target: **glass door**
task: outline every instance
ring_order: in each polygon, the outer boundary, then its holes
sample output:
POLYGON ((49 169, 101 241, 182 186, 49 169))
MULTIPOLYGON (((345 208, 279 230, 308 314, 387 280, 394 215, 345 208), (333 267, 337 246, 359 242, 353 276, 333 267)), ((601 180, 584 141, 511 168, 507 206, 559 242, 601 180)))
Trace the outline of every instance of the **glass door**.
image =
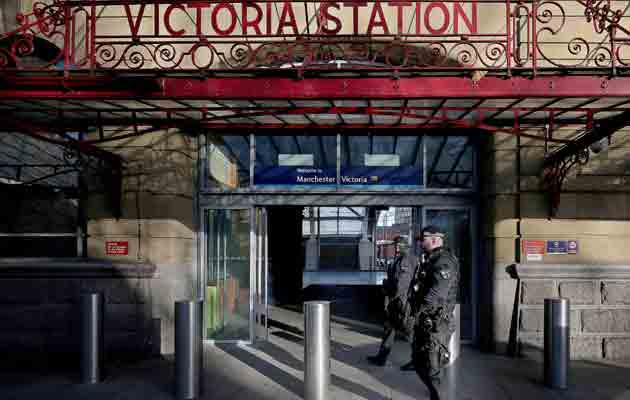
POLYGON ((248 209, 206 209, 204 215, 206 230, 206 262, 204 326, 206 340, 225 342, 251 342, 252 320, 251 260, 251 224, 252 211, 248 209))
POLYGON ((475 312, 476 306, 476 291, 474 267, 475 263, 473 240, 473 233, 472 212, 470 207, 424 207, 423 211, 422 226, 433 225, 438 227, 446 234, 445 246, 452 250, 460 262, 460 285, 459 298, 461 318, 461 340, 472 341, 476 340, 476 316, 475 312))
POLYGON ((253 219, 252 241, 254 244, 251 250, 255 252, 253 259, 253 265, 254 299, 253 317, 254 327, 254 338, 257 340, 268 340, 268 306, 267 308, 268 300, 268 271, 269 267, 268 252, 267 215, 267 210, 264 208, 254 208, 253 219))

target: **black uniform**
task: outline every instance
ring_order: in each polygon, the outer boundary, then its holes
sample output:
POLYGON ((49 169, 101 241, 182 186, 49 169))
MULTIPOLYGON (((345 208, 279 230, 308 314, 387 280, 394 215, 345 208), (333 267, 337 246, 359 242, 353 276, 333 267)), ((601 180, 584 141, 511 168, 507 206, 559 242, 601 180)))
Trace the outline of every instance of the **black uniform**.
POLYGON ((449 340, 456 326, 452 316, 457 300, 459 277, 459 263, 447 248, 437 248, 430 253, 427 260, 422 266, 414 284, 417 290, 414 294, 414 312, 415 316, 414 337, 412 348, 412 357, 416 371, 420 378, 427 386, 431 394, 431 400, 440 399, 432 380, 439 377, 442 367, 449 363, 450 355, 448 349, 449 340))
POLYGON ((367 357, 370 361, 380 365, 384 365, 390 351, 397 332, 409 341, 413 331, 413 321, 411 307, 408 302, 410 286, 412 282, 418 263, 417 257, 408 255, 397 257, 387 271, 387 279, 384 283, 385 296, 386 300, 385 313, 384 331, 380 348, 377 356, 367 357))

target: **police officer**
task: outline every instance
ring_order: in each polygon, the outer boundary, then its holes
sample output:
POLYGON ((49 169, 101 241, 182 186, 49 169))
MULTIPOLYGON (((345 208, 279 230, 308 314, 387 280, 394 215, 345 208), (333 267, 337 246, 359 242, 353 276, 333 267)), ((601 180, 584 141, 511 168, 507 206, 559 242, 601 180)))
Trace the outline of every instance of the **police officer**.
POLYGON ((414 337, 412 345, 412 358, 417 374, 430 391, 430 400, 440 400, 439 394, 433 382, 439 382, 439 376, 442 368, 449 363, 450 356, 448 344, 456 325, 452 317, 457 300, 459 277, 459 264, 456 258, 444 245, 444 234, 436 226, 427 226, 422 231, 420 238, 422 247, 425 252, 425 259, 414 279, 413 286, 413 297, 412 302, 415 316, 414 337))
MULTIPOLYGON (((387 267, 387 279, 383 282, 383 286, 385 297, 385 313, 384 330, 380 347, 377 355, 367 357, 368 361, 373 364, 384 367, 392 346, 397 332, 408 341, 413 330, 413 324, 410 305, 408 302, 411 284, 418 262, 417 257, 402 253, 400 247, 401 239, 399 235, 395 240, 395 258, 392 264, 387 267)), ((413 370, 413 364, 411 361, 400 368, 404 370, 413 370)))

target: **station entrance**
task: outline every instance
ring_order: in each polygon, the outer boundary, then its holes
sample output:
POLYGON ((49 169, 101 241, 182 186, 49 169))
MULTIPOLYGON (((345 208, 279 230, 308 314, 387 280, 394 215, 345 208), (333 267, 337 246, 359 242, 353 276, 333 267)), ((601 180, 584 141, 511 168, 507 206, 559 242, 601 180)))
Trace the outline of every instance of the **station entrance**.
POLYGON ((379 326, 383 317, 382 281, 395 256, 394 240, 400 238, 403 252, 418 255, 422 252, 415 240, 423 226, 436 225, 445 232, 447 245, 460 260, 460 332, 462 340, 475 343, 477 336, 477 277, 478 253, 476 236, 478 213, 476 162, 476 141, 470 131, 459 135, 430 136, 342 135, 208 135, 201 157, 201 175, 208 186, 200 190, 200 239, 199 282, 206 306, 204 322, 205 339, 213 343, 236 342, 248 343, 267 339, 270 322, 270 308, 284 308, 300 312, 304 300, 331 300, 333 317, 379 326))

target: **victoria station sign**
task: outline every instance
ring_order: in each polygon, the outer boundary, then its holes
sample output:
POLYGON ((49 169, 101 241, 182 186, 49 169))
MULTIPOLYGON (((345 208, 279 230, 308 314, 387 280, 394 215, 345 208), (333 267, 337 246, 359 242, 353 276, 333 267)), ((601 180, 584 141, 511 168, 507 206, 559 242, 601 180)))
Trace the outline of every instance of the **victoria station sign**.
POLYGON ((165 5, 157 3, 152 5, 142 4, 134 11, 130 5, 123 5, 130 35, 136 39, 145 25, 149 25, 149 31, 155 36, 167 35, 172 37, 195 36, 199 37, 216 36, 222 37, 235 36, 258 37, 281 36, 302 36, 312 29, 315 34, 323 36, 350 34, 354 36, 393 35, 441 35, 450 31, 454 34, 476 34, 478 25, 478 10, 476 2, 411 2, 407 1, 379 2, 354 1, 346 2, 227 2, 194 2, 165 5), (147 11, 152 7, 151 16, 147 11))
POLYGON ((535 71, 558 69, 607 69, 613 72, 630 66, 630 34, 624 26, 628 12, 618 8, 619 2, 596 2, 589 0, 568 0, 525 2, 513 2, 508 0, 412 1, 401 0, 387 1, 364 0, 336 1, 228 1, 105 0, 53 1, 35 3, 33 12, 18 15, 19 28, 2 36, 16 38, 17 42, 9 48, 0 48, 0 69, 14 68, 25 69, 33 65, 21 60, 33 52, 33 37, 42 37, 59 47, 60 53, 41 68, 58 67, 69 71, 78 69, 231 70, 270 68, 341 68, 351 64, 353 68, 410 70, 443 69, 495 70, 510 73, 514 70, 535 71))

